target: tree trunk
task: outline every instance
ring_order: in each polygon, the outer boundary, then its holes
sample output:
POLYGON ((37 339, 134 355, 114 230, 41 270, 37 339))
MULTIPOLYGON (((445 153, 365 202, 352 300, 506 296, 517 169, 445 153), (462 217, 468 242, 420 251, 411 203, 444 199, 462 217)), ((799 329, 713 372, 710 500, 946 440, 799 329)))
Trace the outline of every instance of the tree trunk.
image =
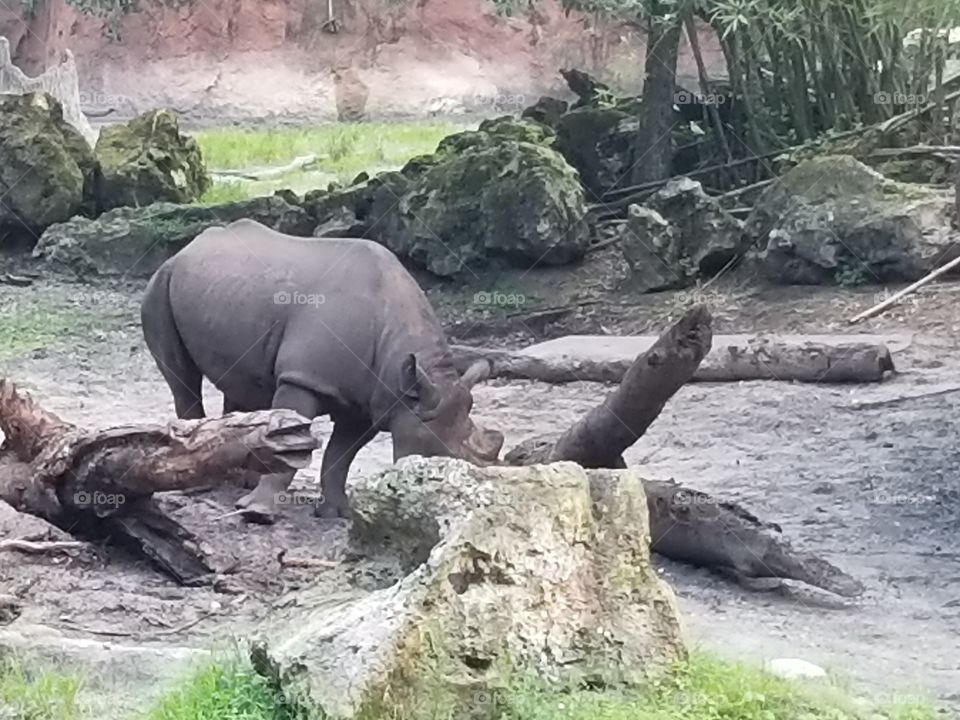
POLYGON ((650 0, 644 85, 637 140, 634 150, 632 181, 637 184, 666 178, 671 175, 673 152, 671 134, 676 122, 674 109, 676 82, 676 69, 681 29, 679 17, 666 22, 662 17, 665 13, 661 0, 650 0))

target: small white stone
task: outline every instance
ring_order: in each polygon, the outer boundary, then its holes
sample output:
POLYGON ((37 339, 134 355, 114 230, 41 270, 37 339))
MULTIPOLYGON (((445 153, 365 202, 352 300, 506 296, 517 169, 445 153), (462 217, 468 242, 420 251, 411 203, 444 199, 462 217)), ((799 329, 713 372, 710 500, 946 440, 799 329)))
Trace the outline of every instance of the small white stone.
POLYGON ((767 671, 776 676, 789 680, 809 678, 821 678, 826 677, 827 673, 823 668, 814 664, 800 659, 788 658, 780 658, 770 661, 767 665, 767 671))

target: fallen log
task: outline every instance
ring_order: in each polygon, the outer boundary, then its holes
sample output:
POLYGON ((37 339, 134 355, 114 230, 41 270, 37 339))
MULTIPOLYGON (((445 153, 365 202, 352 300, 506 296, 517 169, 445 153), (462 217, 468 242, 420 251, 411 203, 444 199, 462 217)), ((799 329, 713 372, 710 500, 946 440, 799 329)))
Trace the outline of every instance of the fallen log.
MULTIPOLYGON (((787 336, 775 337, 731 335, 714 337, 712 350, 694 372, 691 380, 702 382, 732 382, 752 380, 795 381, 809 383, 857 383, 878 382, 895 369, 888 343, 899 350, 909 344, 908 338, 868 336, 787 336)), ((463 372, 476 361, 485 360, 489 363, 492 377, 535 380, 558 384, 581 381, 616 383, 622 381, 638 354, 645 352, 658 341, 653 337, 569 336, 513 352, 458 345, 452 347, 458 369, 463 372)))
MULTIPOLYGON (((166 426, 139 426, 86 432, 45 411, 7 381, 0 381, 0 427, 14 461, 0 455, 0 499, 22 512, 36 515, 73 534, 107 536, 122 542, 182 584, 206 582, 212 572, 196 537, 164 514, 151 501, 156 492, 204 487, 238 469, 272 474, 306 467, 316 446, 308 420, 288 411, 267 411, 194 421, 178 421, 166 426)), ((623 453, 647 431, 667 402, 696 372, 712 348, 711 314, 698 306, 656 340, 623 374, 619 388, 559 437, 525 443, 508 453, 505 463, 519 465, 569 460, 588 468, 625 468, 623 453)), ((668 483, 646 482, 653 550, 668 557, 716 568, 729 568, 745 577, 793 578, 845 595, 859 594, 859 584, 822 559, 796 552, 775 534, 780 528, 762 523, 737 505, 713 501, 709 496, 668 483)))
POLYGON ((88 431, 75 427, 39 407, 29 396, 21 393, 8 381, 0 380, 0 429, 6 437, 5 446, 17 459, 5 458, 0 467, 0 498, 18 511, 42 517, 54 525, 75 535, 108 536, 143 556, 184 585, 198 582, 211 572, 196 536, 158 510, 152 500, 153 493, 209 486, 240 469, 266 473, 295 471, 308 465, 317 443, 310 432, 310 421, 290 411, 270 411, 230 415, 196 421, 178 421, 165 426, 133 426, 88 431))
MULTIPOLYGON (((645 481, 651 529, 651 548, 666 557, 701 566, 729 570, 744 578, 778 578, 798 580, 843 596, 858 596, 864 591, 861 584, 826 561, 812 554, 797 552, 780 535, 780 527, 763 522, 736 504, 718 501, 705 494, 669 482, 645 481)), ((505 462, 512 465, 527 465, 571 460, 587 468, 626 468, 623 452, 641 437, 668 401, 693 375, 711 348, 710 314, 701 306, 691 311, 652 345, 625 373, 619 387, 557 439, 539 438, 523 443, 506 454, 505 462)))

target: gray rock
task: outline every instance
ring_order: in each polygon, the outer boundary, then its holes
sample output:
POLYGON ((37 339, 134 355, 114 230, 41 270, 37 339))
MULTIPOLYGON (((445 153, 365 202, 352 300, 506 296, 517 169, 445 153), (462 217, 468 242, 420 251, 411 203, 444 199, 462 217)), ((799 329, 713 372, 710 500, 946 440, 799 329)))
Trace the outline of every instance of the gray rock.
POLYGON ((176 116, 168 110, 154 110, 124 123, 111 124, 101 130, 95 150, 103 175, 100 193, 100 207, 107 210, 123 206, 144 206, 159 202, 187 203, 198 199, 211 185, 199 147, 193 138, 180 133, 176 116))
POLYGON ((97 165, 91 149, 84 138, 64 120, 61 106, 54 98, 42 92, 23 95, 0 95, 0 239, 0 246, 6 241, 31 243, 49 225, 67 220, 81 211, 94 209, 98 180, 97 165))
POLYGON ((711 278, 732 260, 746 253, 748 243, 743 234, 743 223, 730 215, 704 192, 700 183, 688 178, 680 178, 672 181, 650 198, 645 206, 632 205, 628 209, 628 221, 622 230, 621 248, 632 271, 631 286, 642 292, 688 287, 699 278, 711 278))
POLYGON ((242 218, 254 219, 280 232, 308 237, 314 225, 306 211, 275 196, 271 196, 207 207, 161 203, 141 208, 119 208, 106 213, 94 220, 79 217, 50 227, 41 237, 32 255, 46 262, 49 268, 79 277, 91 275, 121 275, 135 277, 149 277, 166 260, 182 248, 206 228, 229 223, 242 218))
POLYGON ((316 234, 329 235, 352 223, 351 214, 358 222, 350 228, 351 235, 362 235, 380 242, 400 256, 440 276, 454 276, 470 268, 505 262, 520 267, 566 264, 582 257, 590 243, 584 194, 576 172, 551 146, 553 131, 535 122, 501 117, 482 123, 479 130, 460 133, 444 138, 434 155, 414 158, 400 171, 384 172, 362 184, 335 191, 314 191, 306 194, 303 205, 319 224, 316 234))
POLYGON ((837 155, 808 160, 792 169, 762 195, 747 223, 747 230, 759 249, 756 259, 762 273, 771 281, 782 284, 856 284, 913 281, 955 256, 956 232, 952 229, 953 193, 890 180, 850 156, 837 155))
POLYGON ((409 573, 391 587, 370 592, 303 593, 273 618, 252 654, 256 667, 279 682, 289 700, 333 718, 347 718, 376 709, 408 717, 425 699, 450 709, 450 717, 468 717, 488 708, 484 699, 520 675, 531 673, 551 681, 641 684, 652 669, 665 667, 685 654, 674 596, 650 564, 648 515, 641 481, 632 471, 585 470, 571 463, 519 468, 479 468, 458 460, 413 457, 374 477, 352 481, 350 488, 354 540, 369 549, 401 557, 409 573))

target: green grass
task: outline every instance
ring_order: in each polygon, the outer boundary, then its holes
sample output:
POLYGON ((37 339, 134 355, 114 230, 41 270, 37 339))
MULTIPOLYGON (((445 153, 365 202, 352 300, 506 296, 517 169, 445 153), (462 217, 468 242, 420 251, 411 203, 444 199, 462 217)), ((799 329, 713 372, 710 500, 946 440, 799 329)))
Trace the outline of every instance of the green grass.
POLYGON ((8 657, 0 657, 0 718, 20 720, 79 720, 83 717, 77 697, 82 683, 75 677, 52 671, 45 671, 38 673, 28 673, 20 662, 8 657))
POLYGON ((3 318, 0 328, 0 360, 20 355, 35 349, 53 346, 67 342, 71 337, 86 336, 97 328, 97 320, 91 312, 77 307, 54 307, 44 303, 21 305, 17 302, 0 304, 0 314, 3 318))
POLYGON ((466 127, 462 125, 446 122, 410 122, 406 123, 338 123, 308 128, 242 129, 211 129, 194 133, 209 170, 228 170, 249 169, 284 166, 300 156, 315 155, 319 158, 314 165, 273 178, 256 181, 232 180, 216 184, 200 201, 203 205, 269 194, 278 189, 289 188, 301 193, 311 189, 324 188, 332 181, 348 184, 362 171, 372 173, 401 166, 409 159, 417 155, 433 152, 441 139, 466 127))
POLYGON ((144 716, 144 720, 305 720, 293 710, 285 707, 267 681, 257 674, 250 668, 238 662, 230 662, 222 665, 211 665, 202 669, 183 687, 169 694, 144 716))
MULTIPOLYGON (((930 705, 911 700, 885 705, 855 699, 837 682, 796 683, 779 679, 754 669, 703 655, 697 655, 645 689, 626 691, 576 689, 560 692, 534 681, 516 682, 512 688, 481 700, 476 717, 491 720, 935 720, 937 714, 930 705)), ((240 660, 221 660, 198 671, 184 685, 168 694, 134 720, 322 720, 307 717, 286 706, 268 683, 240 660)), ((0 719, 6 709, 15 709, 17 720, 82 720, 77 695, 80 683, 71 677, 49 673, 28 675, 16 663, 0 663, 0 719)), ((363 720, 455 720, 448 705, 440 703, 416 714, 400 711, 363 720)))

